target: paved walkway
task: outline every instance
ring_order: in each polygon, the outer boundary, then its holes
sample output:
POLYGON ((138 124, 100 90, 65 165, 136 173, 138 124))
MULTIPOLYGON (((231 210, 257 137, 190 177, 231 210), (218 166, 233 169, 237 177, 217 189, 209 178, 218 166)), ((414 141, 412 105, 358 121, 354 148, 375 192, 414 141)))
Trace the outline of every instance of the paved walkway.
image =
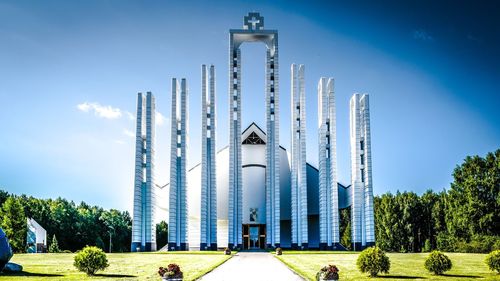
POLYGON ((239 252, 223 264, 200 279, 203 281, 242 281, 246 280, 259 281, 303 281, 303 279, 292 271, 280 261, 267 252, 239 252))

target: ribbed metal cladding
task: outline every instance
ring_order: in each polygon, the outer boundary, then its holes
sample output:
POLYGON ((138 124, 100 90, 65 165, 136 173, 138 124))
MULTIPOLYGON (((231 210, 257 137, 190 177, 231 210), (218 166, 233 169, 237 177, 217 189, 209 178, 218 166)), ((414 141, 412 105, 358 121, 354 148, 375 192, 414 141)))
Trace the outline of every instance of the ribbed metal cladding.
POLYGON ((360 116, 362 120, 362 127, 361 136, 364 141, 364 154, 361 156, 364 157, 364 201, 365 210, 364 208, 365 237, 366 246, 375 243, 374 208, 373 203, 372 170, 371 149, 370 117, 369 106, 369 98, 368 94, 363 94, 360 99, 360 116))
POLYGON ((212 64, 208 70, 207 65, 202 65, 202 156, 201 179, 201 210, 200 249, 204 250, 208 249, 217 250, 217 222, 216 161, 215 145, 216 141, 216 109, 215 105, 216 101, 215 96, 215 69, 212 64))
POLYGON ((307 247, 308 241, 308 223, 307 200, 307 185, 306 162, 306 115, 305 96, 304 73, 305 69, 304 65, 300 65, 292 64, 291 69, 291 201, 292 219, 291 223, 292 235, 292 247, 307 247))
POLYGON ((322 77, 318 84, 318 102, 319 152, 319 182, 320 196, 319 200, 320 214, 320 247, 333 248, 340 242, 339 229, 340 222, 339 219, 337 178, 336 141, 336 119, 334 87, 334 79, 322 77))
POLYGON ((168 250, 188 250, 187 237, 188 222, 187 217, 187 190, 186 175, 187 171, 186 167, 187 155, 188 109, 188 92, 186 79, 181 79, 180 87, 177 78, 172 78, 172 98, 171 133, 170 185, 169 202, 169 237, 168 250))
POLYGON ((351 155, 351 175, 352 203, 351 207, 352 225, 352 237, 353 245, 356 250, 373 245, 375 241, 374 228, 373 197, 372 184, 371 151, 370 123, 369 108, 369 100, 367 94, 360 95, 356 93, 352 97, 350 101, 350 133, 351 155))
POLYGON ((266 234, 267 245, 271 247, 279 247, 280 243, 280 175, 279 138, 279 76, 278 71, 279 67, 278 60, 278 33, 274 32, 272 41, 266 52, 266 56, 267 60, 266 65, 266 131, 267 138, 266 149, 266 224, 267 236, 266 234))
POLYGON ((229 158, 229 195, 228 226, 228 246, 234 248, 239 247, 242 243, 242 168, 241 164, 242 159, 241 140, 241 53, 239 46, 235 46, 233 38, 233 33, 230 33, 229 64, 229 117, 230 127, 229 158))
POLYGON ((134 205, 133 214, 132 237, 131 251, 156 251, 156 228, 155 221, 156 199, 156 193, 154 169, 155 145, 155 99, 151 92, 147 92, 147 94, 138 93, 136 127, 136 149, 134 189, 134 205))

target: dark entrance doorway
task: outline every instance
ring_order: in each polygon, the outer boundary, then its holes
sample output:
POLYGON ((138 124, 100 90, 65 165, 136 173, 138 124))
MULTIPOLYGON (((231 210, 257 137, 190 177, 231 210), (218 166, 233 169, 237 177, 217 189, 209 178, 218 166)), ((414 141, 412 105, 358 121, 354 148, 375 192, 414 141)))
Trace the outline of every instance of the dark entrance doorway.
POLYGON ((266 224, 243 224, 243 248, 251 250, 254 249, 264 249, 266 244, 266 224))

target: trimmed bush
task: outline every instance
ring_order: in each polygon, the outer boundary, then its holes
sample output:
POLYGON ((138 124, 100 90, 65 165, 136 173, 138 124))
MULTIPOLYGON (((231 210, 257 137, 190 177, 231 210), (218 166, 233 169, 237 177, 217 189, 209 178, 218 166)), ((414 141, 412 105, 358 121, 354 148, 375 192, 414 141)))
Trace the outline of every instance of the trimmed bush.
POLYGON ((424 265, 427 270, 437 275, 441 275, 442 273, 451 269, 452 267, 452 263, 450 259, 444 254, 439 251, 435 250, 435 251, 431 252, 427 259, 426 260, 424 265))
POLYGON ((275 251, 276 255, 282 255, 282 248, 278 247, 278 249, 277 247, 275 251))
POLYGON ((370 247, 361 252, 357 260, 357 266, 359 270, 363 273, 369 273, 372 278, 378 275, 378 273, 388 273, 390 268, 390 260, 386 255, 380 248, 376 247, 370 247))
POLYGON ((106 254, 99 248, 94 246, 87 246, 77 253, 74 258, 74 266, 80 271, 85 272, 88 276, 94 275, 97 271, 106 269, 109 266, 106 254))
POLYGON ((496 272, 500 274, 500 250, 495 250, 488 254, 485 260, 485 262, 491 271, 498 271, 496 272))

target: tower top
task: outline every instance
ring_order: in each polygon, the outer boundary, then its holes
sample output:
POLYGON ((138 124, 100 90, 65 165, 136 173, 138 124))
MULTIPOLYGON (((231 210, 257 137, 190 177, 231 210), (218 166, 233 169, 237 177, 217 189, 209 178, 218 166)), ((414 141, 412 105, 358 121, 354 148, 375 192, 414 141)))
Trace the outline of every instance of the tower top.
POLYGON ((243 27, 244 30, 256 31, 257 30, 263 30, 264 28, 264 18, 257 12, 249 12, 247 16, 244 16, 244 20, 243 27))

